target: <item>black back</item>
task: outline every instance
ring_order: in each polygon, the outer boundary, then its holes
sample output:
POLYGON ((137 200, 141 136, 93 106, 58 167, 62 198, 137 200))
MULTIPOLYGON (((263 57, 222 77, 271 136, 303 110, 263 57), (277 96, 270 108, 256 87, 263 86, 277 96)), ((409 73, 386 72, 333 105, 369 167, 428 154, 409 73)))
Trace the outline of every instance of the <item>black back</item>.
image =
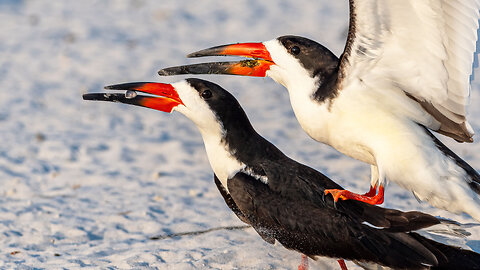
POLYGON ((324 189, 341 189, 340 186, 321 173, 289 158, 255 131, 242 108, 232 95, 216 84, 198 79, 187 79, 191 86, 195 88, 213 111, 224 128, 224 141, 232 155, 247 166, 246 171, 254 172, 254 176, 244 172, 239 172, 227 181, 228 191, 215 176, 215 182, 226 203, 241 220, 251 225, 266 242, 273 243, 276 239, 286 247, 313 257, 319 255, 378 263, 396 268, 420 269, 426 264, 436 265, 450 262, 449 256, 459 257, 468 256, 473 260, 480 259, 478 254, 446 246, 433 244, 420 236, 410 234, 409 231, 427 227, 439 223, 438 218, 419 212, 404 212, 375 206, 356 201, 340 201, 335 204, 331 196, 324 196, 324 189), (262 181, 257 177, 265 177, 267 182, 262 181))

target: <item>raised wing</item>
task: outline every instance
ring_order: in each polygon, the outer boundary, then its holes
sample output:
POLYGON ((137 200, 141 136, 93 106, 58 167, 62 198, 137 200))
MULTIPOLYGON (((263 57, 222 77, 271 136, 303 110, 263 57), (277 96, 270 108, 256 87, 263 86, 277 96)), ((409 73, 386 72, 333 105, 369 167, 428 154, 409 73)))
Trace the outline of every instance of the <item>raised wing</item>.
POLYGON ((466 106, 468 101, 472 68, 476 46, 480 4, 480 0, 350 0, 351 21, 346 48, 341 60, 341 68, 342 84, 346 85, 358 79, 369 87, 378 88, 387 85, 392 85, 401 89, 411 98, 421 104, 424 109, 438 121, 428 127, 462 142, 472 142, 473 130, 466 120, 466 106))

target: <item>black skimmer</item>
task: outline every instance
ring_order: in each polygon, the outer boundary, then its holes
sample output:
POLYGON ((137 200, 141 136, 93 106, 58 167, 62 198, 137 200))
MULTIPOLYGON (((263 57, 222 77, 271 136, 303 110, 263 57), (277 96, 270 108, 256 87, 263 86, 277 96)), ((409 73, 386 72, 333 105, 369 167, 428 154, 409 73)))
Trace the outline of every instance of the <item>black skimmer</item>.
MULTIPOLYGON (((353 200, 335 203, 331 196, 323 196, 325 189, 342 189, 340 186, 321 173, 289 158, 255 131, 237 100, 228 92, 216 84, 198 79, 188 79, 174 84, 150 83, 131 83, 109 86, 105 89, 128 90, 124 93, 101 93, 86 94, 82 97, 87 100, 112 101, 142 106, 166 112, 178 111, 194 122, 202 136, 209 161, 214 172, 215 182, 226 203, 241 220, 251 225, 264 240, 270 243, 279 242, 287 248, 295 250, 309 257, 326 256, 341 259, 353 260, 359 263, 377 264, 397 269, 480 269, 480 254, 455 247, 448 246, 423 237, 412 231, 440 224, 440 220, 430 215, 419 212, 404 212, 380 207, 353 200), (150 94, 140 96, 136 91, 150 94)), ((298 269, 306 269, 306 258, 298 269)))
POLYGON ((451 151, 429 131, 433 130, 461 142, 472 142, 473 130, 466 120, 466 109, 470 88, 470 77, 476 44, 480 4, 480 0, 445 0, 431 1, 415 0, 393 1, 378 0, 360 1, 350 0, 350 28, 344 52, 339 59, 325 47, 309 39, 296 36, 286 36, 260 43, 244 43, 219 46, 193 53, 188 57, 197 57, 225 55, 249 57, 253 59, 237 62, 218 62, 197 64, 161 69, 159 75, 194 74, 229 74, 264 77, 268 76, 288 89, 292 107, 301 126, 313 139, 331 146, 343 153, 371 165, 371 190, 363 196, 344 190, 328 190, 337 199, 355 199, 374 204, 383 203, 385 181, 393 181, 414 194, 419 200, 427 201, 433 206, 457 213, 465 212, 480 222, 480 174, 451 151))

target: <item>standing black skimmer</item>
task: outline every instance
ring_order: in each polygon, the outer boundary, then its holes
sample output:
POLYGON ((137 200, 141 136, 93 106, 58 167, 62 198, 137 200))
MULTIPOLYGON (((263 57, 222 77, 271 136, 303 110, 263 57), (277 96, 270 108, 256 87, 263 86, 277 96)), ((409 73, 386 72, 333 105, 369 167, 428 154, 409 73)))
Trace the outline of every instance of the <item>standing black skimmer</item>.
POLYGON ((159 75, 194 74, 229 74, 264 77, 268 76, 288 89, 291 105, 301 126, 313 139, 331 146, 343 153, 371 165, 371 189, 363 196, 344 190, 328 190, 336 199, 353 199, 375 204, 383 203, 384 187, 386 180, 393 181, 414 194, 420 200, 427 201, 433 206, 457 213, 464 211, 480 222, 480 174, 451 151, 428 130, 432 130, 462 142, 472 142, 473 130, 466 120, 466 109, 470 88, 470 77, 476 45, 480 0, 440 0, 436 1, 410 0, 395 1, 387 0, 374 0, 360 1, 350 0, 350 28, 344 52, 339 59, 324 46, 306 38, 295 36, 284 36, 261 43, 243 43, 220 46, 192 53, 189 57, 228 55, 250 57, 254 59, 237 62, 215 62, 167 68, 159 71, 159 75))
MULTIPOLYGON (((325 189, 342 189, 340 186, 321 173, 289 158, 254 130, 241 106, 232 95, 216 84, 198 79, 188 79, 174 84, 148 83, 131 83, 109 86, 105 89, 129 90, 125 93, 113 93, 84 94, 83 99, 91 100, 113 101, 142 106, 166 112, 178 111, 194 122, 202 136, 209 161, 215 175, 215 182, 226 203, 241 220, 251 225, 264 240, 270 243, 278 241, 287 248, 295 250, 310 257, 323 256, 353 260, 359 263, 373 263, 397 269, 480 269, 480 254, 445 245, 423 237, 411 231, 439 224, 440 220, 430 215, 419 212, 402 212, 390 209, 386 209, 356 201, 344 201, 336 203, 330 196, 323 196, 325 189), (136 91, 147 93, 151 96, 137 95, 136 91)), ((306 269, 305 263, 298 268, 306 269)))

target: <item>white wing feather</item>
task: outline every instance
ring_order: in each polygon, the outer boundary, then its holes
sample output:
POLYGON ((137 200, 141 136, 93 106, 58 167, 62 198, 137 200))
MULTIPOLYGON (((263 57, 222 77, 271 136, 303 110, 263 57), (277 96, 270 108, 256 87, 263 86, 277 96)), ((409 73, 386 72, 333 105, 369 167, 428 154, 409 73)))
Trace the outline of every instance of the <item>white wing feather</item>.
POLYGON ((431 128, 461 141, 472 141, 473 131, 466 120, 466 109, 470 88, 470 81, 476 48, 480 4, 480 0, 350 0, 351 12, 350 32, 342 62, 343 83, 347 84, 352 80, 359 80, 370 87, 385 85, 385 82, 400 88, 410 97, 421 104, 424 109, 441 124, 431 128))

